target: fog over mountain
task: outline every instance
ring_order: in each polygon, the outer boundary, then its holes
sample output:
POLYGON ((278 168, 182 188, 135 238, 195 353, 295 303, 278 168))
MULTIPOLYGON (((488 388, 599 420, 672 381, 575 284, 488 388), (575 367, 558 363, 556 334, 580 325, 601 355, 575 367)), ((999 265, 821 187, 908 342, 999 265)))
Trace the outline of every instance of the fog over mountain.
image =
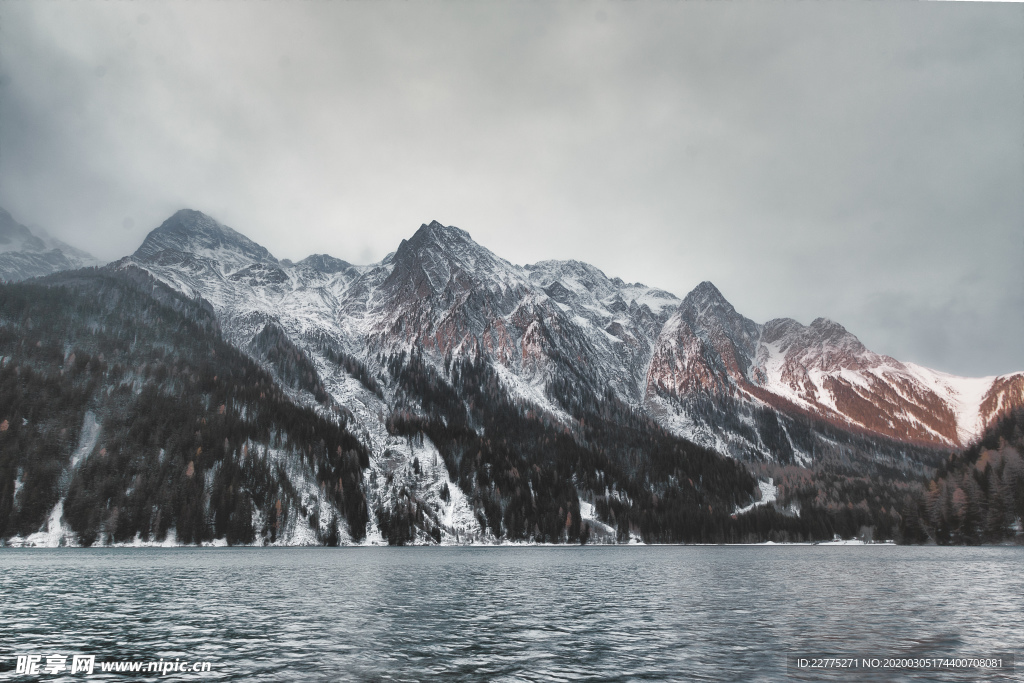
POLYGON ((90 254, 54 238, 41 229, 32 230, 16 221, 7 211, 0 207, 0 281, 17 281, 71 269, 99 265, 99 261, 90 254))
POLYGON ((98 3, 0 3, 0 203, 21 223, 108 261, 133 252, 152 229, 181 207, 200 208, 285 260, 326 253, 353 265, 378 262, 425 219, 465 227, 477 241, 516 265, 575 258, 625 280, 683 295, 708 280, 751 321, 793 318, 808 327, 818 316, 840 321, 874 352, 958 375, 1000 375, 1024 368, 1024 79, 1024 11, 1010 3, 690 3, 488 4, 98 3))

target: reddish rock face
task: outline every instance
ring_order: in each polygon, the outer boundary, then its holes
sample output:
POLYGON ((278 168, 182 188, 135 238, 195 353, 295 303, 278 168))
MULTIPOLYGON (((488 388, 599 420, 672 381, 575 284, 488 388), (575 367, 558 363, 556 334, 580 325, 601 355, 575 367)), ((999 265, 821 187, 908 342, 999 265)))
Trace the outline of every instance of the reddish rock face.
POLYGON ((693 393, 746 396, 752 401, 766 403, 784 412, 809 414, 834 424, 907 442, 945 446, 961 446, 1007 409, 1024 404, 1024 373, 994 378, 980 405, 972 404, 962 380, 874 353, 838 323, 819 317, 807 327, 791 319, 777 319, 760 326, 739 315, 710 283, 703 283, 686 297, 656 341, 647 379, 649 390, 674 397, 682 403, 693 393))
POLYGON ((980 408, 980 423, 987 425, 992 423, 999 417, 1009 411, 1024 405, 1024 372, 995 378, 990 388, 983 398, 980 408))

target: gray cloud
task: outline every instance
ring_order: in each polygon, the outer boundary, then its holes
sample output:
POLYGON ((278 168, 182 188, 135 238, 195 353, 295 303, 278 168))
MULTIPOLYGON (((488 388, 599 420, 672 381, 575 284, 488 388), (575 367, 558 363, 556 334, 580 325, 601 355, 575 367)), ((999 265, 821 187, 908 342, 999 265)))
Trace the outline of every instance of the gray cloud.
POLYGON ((0 202, 23 222, 41 224, 62 239, 111 259, 131 252, 172 211, 185 206, 204 210, 289 259, 321 251, 354 261, 380 258, 423 223, 435 219, 465 228, 481 243, 516 263, 571 257, 591 262, 609 273, 683 294, 703 278, 713 280, 740 310, 754 319, 833 317, 878 351, 959 374, 996 374, 1024 367, 1024 6, 983 3, 611 3, 134 3, 0 3, 0 202))

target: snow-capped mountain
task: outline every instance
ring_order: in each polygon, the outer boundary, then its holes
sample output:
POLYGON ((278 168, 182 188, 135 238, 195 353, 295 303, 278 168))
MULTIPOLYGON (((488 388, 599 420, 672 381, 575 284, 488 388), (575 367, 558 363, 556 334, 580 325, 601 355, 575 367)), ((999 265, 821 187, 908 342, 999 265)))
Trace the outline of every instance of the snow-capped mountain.
POLYGON ((278 321, 292 336, 314 346, 325 339, 372 364, 376 355, 421 349, 440 363, 446 357, 464 355, 495 360, 511 390, 531 397, 541 406, 556 411, 544 394, 545 381, 565 373, 601 388, 611 386, 636 405, 644 399, 644 370, 651 343, 678 299, 666 292, 605 277, 598 269, 576 262, 548 262, 522 268, 505 261, 474 242, 466 232, 434 222, 421 228, 380 263, 358 267, 322 254, 294 264, 279 260, 240 234, 195 211, 180 211, 152 233, 130 260, 190 296, 200 296, 214 304, 227 334, 239 345, 247 344, 270 320, 278 321))
MULTIPOLYGON (((523 267, 510 263, 473 241, 467 232, 435 222, 425 224, 378 264, 356 265, 323 253, 292 263, 201 212, 182 209, 150 233, 136 252, 96 274, 124 279, 102 287, 138 289, 198 319, 212 312, 218 324, 209 348, 222 339, 273 376, 279 389, 254 391, 247 401, 278 401, 278 390, 307 417, 284 420, 286 439, 264 431, 264 467, 275 467, 280 489, 232 504, 254 510, 250 529, 269 529, 267 518, 305 520, 306 536, 281 532, 286 543, 324 540, 337 526, 339 538, 395 542, 463 542, 467 540, 579 540, 588 538, 722 541, 763 537, 742 519, 767 507, 754 505, 760 487, 741 461, 844 467, 854 484, 844 496, 859 496, 861 476, 900 478, 929 471, 948 449, 964 444, 1005 410, 1024 404, 1024 373, 985 378, 959 378, 871 352, 839 324, 819 318, 807 326, 786 318, 759 324, 743 316, 707 281, 683 297, 609 276, 578 261, 547 261, 523 267), (359 442, 359 449, 320 452, 312 435, 334 423, 359 442), (151 284, 150 275, 185 297, 176 303, 151 284), (329 520, 368 520, 367 528, 341 528, 329 520), (365 465, 353 465, 356 450, 366 454, 365 465), (308 427, 311 414, 326 420, 308 427)), ((832 498, 835 481, 826 497, 809 494, 768 525, 798 538, 830 537, 834 525, 895 524, 896 487, 859 509, 879 508, 862 519, 848 512, 861 498, 832 498)), ((230 437, 205 462, 193 448, 174 457, 219 471, 232 455, 230 437)), ((151 362, 132 361, 149 378, 164 354, 154 338, 151 362)), ((68 356, 72 340, 48 340, 68 356)), ((247 407, 230 419, 255 420, 247 407)), ((224 401, 215 422, 233 415, 224 401)), ((157 461, 164 463, 163 445, 152 444, 157 461)), ((214 533, 199 524, 190 537, 214 533)), ((168 377, 187 377, 172 363, 168 377)), ((778 498, 803 494, 792 487, 778 498)), ((208 382, 224 381, 220 370, 208 382)))
MULTIPOLYGON (((721 396, 905 442, 952 446, 966 443, 1003 410, 1024 403, 1024 373, 988 378, 960 378, 871 352, 839 324, 819 317, 807 327, 789 318, 759 324, 739 314, 711 282, 703 282, 681 300, 670 293, 608 277, 594 266, 574 261, 548 261, 523 267, 513 265, 474 242, 467 232, 435 222, 424 225, 380 263, 361 267, 321 254, 294 264, 276 259, 264 248, 200 212, 180 211, 150 234, 130 260, 182 291, 211 301, 234 343, 244 346, 273 319, 311 354, 325 338, 373 367, 378 355, 419 349, 438 364, 454 356, 482 357, 495 364, 509 391, 558 416, 562 411, 550 401, 548 385, 557 378, 613 390, 623 402, 649 412, 678 434, 716 447, 715 425, 696 425, 685 409, 692 398, 721 396)), ((755 450, 764 446, 753 439, 748 445, 755 450)))
POLYGON ((820 317, 807 327, 792 319, 774 319, 762 325, 740 316, 711 283, 703 283, 690 293, 659 335, 648 376, 657 401, 665 398, 684 403, 696 392, 719 393, 765 403, 785 413, 810 415, 843 427, 873 433, 899 441, 952 446, 965 445, 1004 410, 1024 404, 1024 373, 982 378, 957 377, 872 352, 840 324, 820 317))
MULTIPOLYGON (((380 263, 360 267, 322 254, 295 263, 280 260, 239 233, 198 212, 182 210, 151 233, 137 252, 116 267, 139 266, 179 291, 212 303, 227 338, 240 348, 250 350, 269 324, 283 331, 312 361, 334 401, 354 415, 358 428, 374 455, 375 481, 392 480, 393 486, 375 490, 377 503, 385 503, 405 481, 395 474, 406 472, 412 460, 435 462, 438 454, 433 444, 412 445, 387 433, 386 421, 394 408, 394 392, 375 392, 332 360, 337 352, 353 357, 386 387, 381 359, 394 354, 421 351, 438 367, 455 356, 492 360, 507 393, 568 424, 572 420, 546 390, 555 379, 588 384, 599 392, 610 386, 638 406, 642 403, 644 367, 654 337, 678 299, 666 292, 605 277, 598 269, 576 262, 548 262, 524 268, 509 263, 474 242, 466 232, 434 222, 423 226, 380 263)), ((455 520, 463 538, 482 532, 467 506, 463 497, 453 496, 439 514, 455 520)), ((423 492, 436 500, 437 491, 459 489, 451 479, 438 476, 434 490, 423 492)))
POLYGON ((96 265, 100 263, 96 258, 86 252, 75 248, 40 231, 36 232, 19 223, 4 209, 0 207, 0 281, 14 282, 61 271, 96 265))

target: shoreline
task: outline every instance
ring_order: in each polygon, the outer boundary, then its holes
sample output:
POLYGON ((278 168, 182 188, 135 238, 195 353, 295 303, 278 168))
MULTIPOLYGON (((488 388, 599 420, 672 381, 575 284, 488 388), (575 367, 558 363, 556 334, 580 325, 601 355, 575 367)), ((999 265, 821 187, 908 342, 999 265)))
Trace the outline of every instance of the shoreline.
MULTIPOLYGON (((565 548, 668 547, 808 547, 816 546, 843 547, 897 547, 901 545, 893 541, 867 542, 856 540, 778 543, 769 541, 760 543, 644 543, 640 542, 571 544, 565 543, 510 543, 416 544, 394 545, 375 543, 343 544, 338 546, 273 544, 263 545, 230 545, 225 542, 209 542, 201 544, 172 544, 151 542, 84 546, 68 544, 53 546, 20 543, 0 542, 0 550, 13 549, 47 550, 66 549, 81 549, 85 550, 104 549, 128 550, 133 549, 218 549, 223 548, 246 549, 321 549, 334 548, 338 549, 379 548, 473 548, 496 549, 525 548, 565 548)), ((971 547, 1020 547, 1019 543, 981 545, 971 547)), ((933 545, 933 547, 961 547, 957 546, 943 546, 933 545)))

